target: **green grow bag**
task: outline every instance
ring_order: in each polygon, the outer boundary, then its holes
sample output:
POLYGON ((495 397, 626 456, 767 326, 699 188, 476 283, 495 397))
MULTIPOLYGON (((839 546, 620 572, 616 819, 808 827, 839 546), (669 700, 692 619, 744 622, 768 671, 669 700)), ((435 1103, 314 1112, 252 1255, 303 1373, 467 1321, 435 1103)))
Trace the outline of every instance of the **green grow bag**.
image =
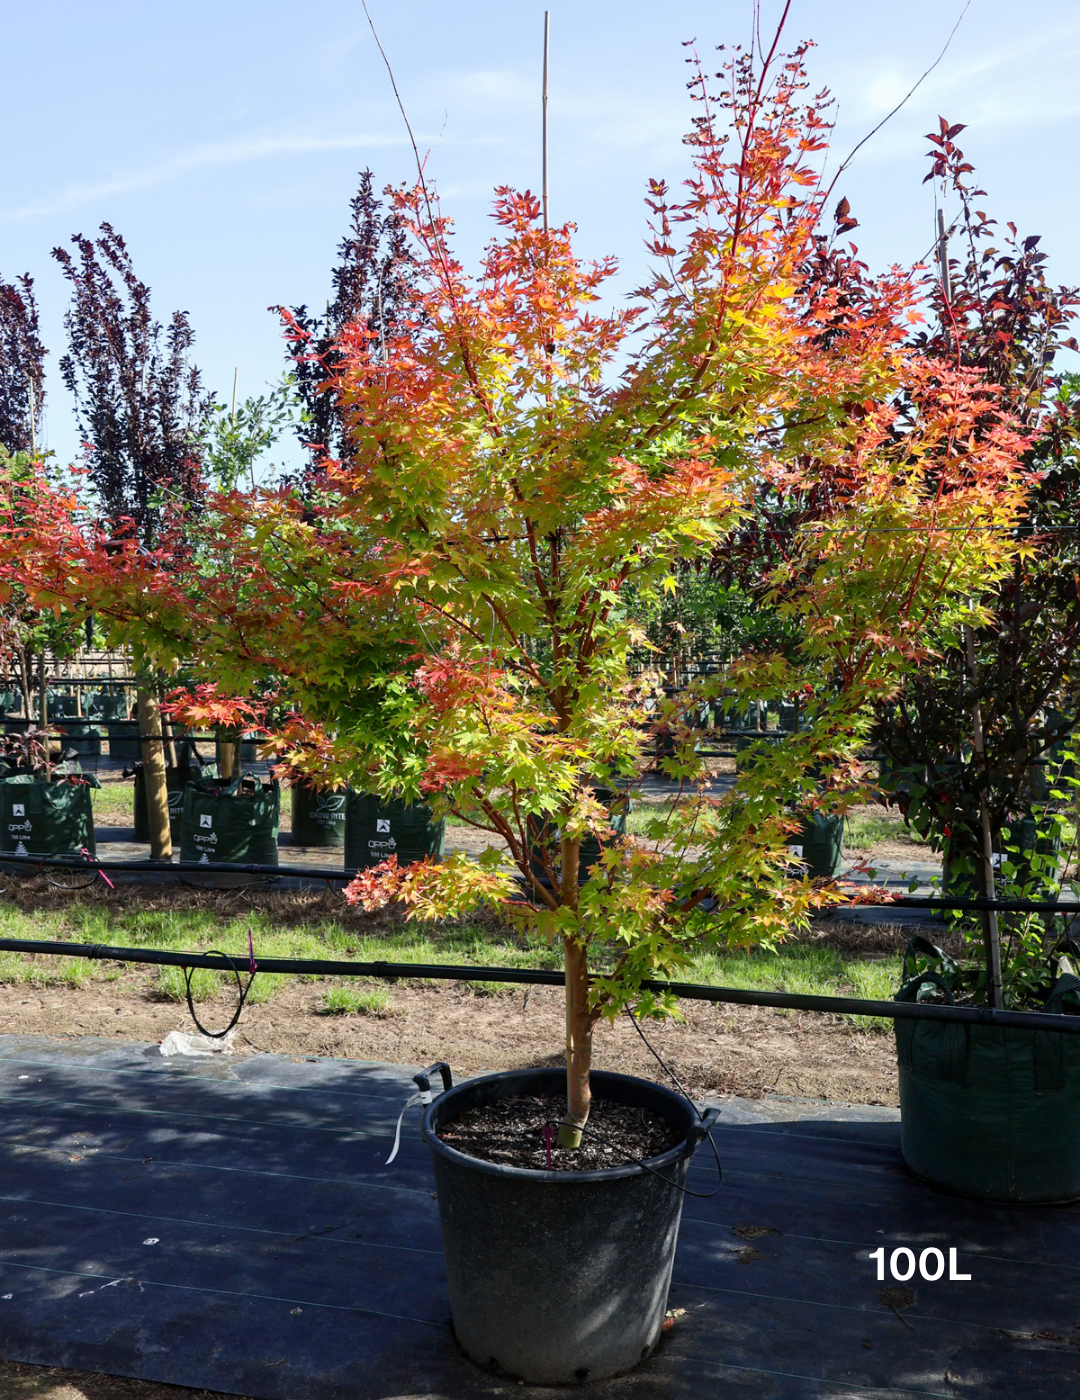
POLYGON ((47 697, 48 711, 50 720, 74 719, 79 718, 77 697, 73 693, 65 692, 49 692, 47 697))
POLYGON ((344 847, 348 791, 313 787, 307 784, 295 783, 291 789, 292 844, 304 847, 329 848, 344 847))
POLYGON ((72 751, 80 758, 98 758, 101 753, 101 737, 93 725, 83 720, 61 720, 57 725, 57 730, 63 729, 63 733, 58 735, 62 750, 72 751))
MULTIPOLYGON (((980 1201, 1042 1204, 1080 1200, 1080 1034, 897 1019, 895 1023, 901 1110, 901 1144, 904 1161, 913 1173, 937 1187, 980 1201)), ((1070 999, 1080 1002, 1080 978, 1060 977, 1042 1010, 1064 1012, 1070 999)), ((946 989, 943 980, 931 973, 907 981, 896 996, 898 1001, 914 1001, 927 985, 946 989)))
POLYGON ((346 869, 360 869, 375 865, 395 854, 400 865, 411 864, 429 856, 441 859, 445 844, 445 821, 433 822, 430 807, 423 803, 411 804, 398 800, 386 800, 376 795, 349 792, 347 801, 344 840, 344 865, 346 869))
POLYGON ((108 752, 110 759, 126 762, 136 761, 142 759, 139 720, 126 720, 109 725, 108 752))
POLYGON ((762 751, 768 746, 775 746, 785 743, 789 736, 782 730, 766 733, 737 734, 735 739, 736 759, 736 769, 742 769, 746 764, 747 756, 752 757, 755 750, 762 751))
POLYGON ((792 845, 797 849, 798 857, 805 865, 807 875, 817 878, 831 878, 838 874, 842 865, 843 856, 844 816, 815 812, 803 820, 801 829, 792 839, 792 845))
MULTIPOLYGON (((177 766, 166 768, 166 785, 171 835, 174 844, 179 844, 181 837, 184 792, 188 783, 194 780, 212 776, 213 770, 201 766, 197 760, 197 753, 189 742, 182 740, 175 742, 179 760, 177 766)), ((144 763, 135 764, 134 781, 134 805, 133 810, 134 840, 148 843, 150 834, 144 763)))
POLYGON ((126 694, 106 691, 101 691, 91 699, 88 711, 92 718, 104 720, 126 720, 129 716, 129 707, 126 694))
MULTIPOLYGON (((557 875, 561 870, 558 829, 550 826, 543 830, 537 817, 529 817, 529 827, 535 838, 531 845, 530 866, 545 887, 550 883, 543 862, 545 829, 549 840, 547 847, 548 863, 557 875)), ((616 839, 625 836, 627 816, 632 807, 631 801, 615 790, 599 787, 593 790, 597 800, 609 807, 609 820, 616 839), (618 811, 610 811, 618 801, 618 811)), ((578 879, 579 885, 588 880, 591 869, 597 862, 606 846, 595 835, 587 835, 582 838, 579 848, 578 879)))
POLYGON ((181 860, 205 863, 226 862, 245 864, 277 865, 280 804, 280 790, 276 779, 264 784, 248 774, 224 787, 211 777, 191 780, 184 788, 180 840, 181 860))
POLYGON ((91 789, 101 785, 90 775, 85 775, 82 782, 44 782, 29 773, 0 779, 0 852, 18 855, 65 855, 82 853, 96 854, 91 789))

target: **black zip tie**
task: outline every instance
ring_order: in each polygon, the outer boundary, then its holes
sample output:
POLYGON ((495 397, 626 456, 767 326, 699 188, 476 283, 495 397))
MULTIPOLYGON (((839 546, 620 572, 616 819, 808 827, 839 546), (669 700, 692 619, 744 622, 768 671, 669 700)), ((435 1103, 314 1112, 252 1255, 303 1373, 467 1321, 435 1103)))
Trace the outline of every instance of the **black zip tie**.
POLYGON ((209 1038, 222 1039, 230 1033, 238 1022, 256 974, 253 953, 251 957, 251 969, 246 985, 242 984, 240 973, 233 958, 218 950, 207 950, 208 955, 216 955, 227 961, 236 981, 238 996, 237 1007, 231 1020, 224 1030, 216 1032, 207 1030, 200 1022, 195 1011, 191 985, 191 979, 195 968, 190 966, 184 968, 187 1005, 193 1021, 200 1033, 209 1038))

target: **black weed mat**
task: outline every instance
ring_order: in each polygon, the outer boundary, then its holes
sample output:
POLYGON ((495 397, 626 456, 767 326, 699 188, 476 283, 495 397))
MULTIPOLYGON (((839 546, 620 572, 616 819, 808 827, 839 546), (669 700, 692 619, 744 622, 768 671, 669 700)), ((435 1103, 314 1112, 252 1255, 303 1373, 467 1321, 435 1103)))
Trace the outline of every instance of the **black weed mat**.
MULTIPOLYGON (((164 1060, 154 1045, 4 1036, 0 1048, 0 1355, 9 1360, 133 1377, 267 1400, 463 1400, 571 1393, 519 1386, 479 1371, 459 1355, 451 1332, 430 1161, 410 1115, 398 1161, 385 1167, 397 1116, 412 1086, 408 1067, 268 1056, 164 1060)), ((715 1396, 778 1400, 968 1396, 978 1400, 1055 1400, 1080 1393, 1080 1210, 983 1207, 935 1193, 904 1173, 892 1110, 732 1100, 714 1131, 724 1166, 723 1188, 708 1201, 687 1199, 669 1304, 675 1320, 658 1352, 633 1373, 574 1394, 646 1400, 692 1400, 715 1396), (955 1281, 879 1279, 873 1253, 956 1249, 955 1281)), ((698 1153, 688 1184, 706 1192, 716 1183, 711 1154, 698 1153)))

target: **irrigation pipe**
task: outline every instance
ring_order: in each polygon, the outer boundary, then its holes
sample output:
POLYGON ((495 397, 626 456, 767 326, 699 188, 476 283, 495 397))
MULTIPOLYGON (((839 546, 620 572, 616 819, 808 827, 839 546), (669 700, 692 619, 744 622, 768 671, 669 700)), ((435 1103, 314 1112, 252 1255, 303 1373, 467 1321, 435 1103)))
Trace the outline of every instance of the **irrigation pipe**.
MULTIPOLYGON (((651 980, 641 981, 642 990, 672 994, 681 999, 898 1019, 917 1019, 1080 1033, 1080 1016, 1023 1011, 998 1011, 991 1008, 935 1005, 740 989, 651 980)), ((565 985, 562 972, 544 970, 428 964, 280 958, 256 958, 257 972, 338 977, 342 976, 381 979, 427 979, 512 983, 558 987, 565 985)), ((93 944, 0 938, 0 951, 210 969, 230 973, 248 966, 247 955, 202 954, 93 944)))
MULTIPOLYGON (((152 874, 183 873, 219 874, 224 873, 292 877, 349 882, 362 872, 356 869, 243 863, 140 859, 108 861, 78 856, 17 855, 0 851, 0 870, 10 863, 35 868, 52 867, 76 871, 136 872, 152 874)), ((832 906, 832 913, 852 908, 902 908, 976 912, 991 909, 1001 912, 1080 915, 1080 901, 1066 902, 1010 900, 970 900, 951 898, 900 896, 895 899, 874 901, 855 900, 852 904, 832 906)))

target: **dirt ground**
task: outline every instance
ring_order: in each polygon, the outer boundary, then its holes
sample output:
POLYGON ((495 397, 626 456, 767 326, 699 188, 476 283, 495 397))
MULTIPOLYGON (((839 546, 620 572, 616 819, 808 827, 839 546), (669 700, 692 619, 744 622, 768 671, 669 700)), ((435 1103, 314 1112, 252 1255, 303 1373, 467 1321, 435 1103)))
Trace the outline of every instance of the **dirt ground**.
POLYGON ((26 1365, 0 1359, 0 1400, 244 1400, 240 1397, 218 1393, 93 1374, 26 1365))
MULTIPOLYGON (((461 1075, 560 1063, 565 1019, 561 989, 542 987, 484 994, 457 982, 438 987, 392 984, 390 1015, 328 1015, 321 1010, 326 984, 295 982, 283 987, 270 1002, 246 1007, 234 1038, 237 1052, 329 1057, 424 1065, 443 1058, 461 1075)), ((693 1094, 735 1094, 755 1098, 772 1093, 881 1104, 896 1104, 895 1058, 891 1034, 854 1029, 839 1019, 762 1009, 684 1002, 684 1021, 645 1027, 650 1042, 693 1094)), ((0 1024, 6 1033, 111 1037, 150 1042, 161 1041, 171 1030, 194 1030, 185 1004, 154 999, 150 974, 138 970, 109 983, 93 982, 80 988, 0 986, 0 1024)), ((628 1019, 596 1030, 595 1067, 665 1078, 628 1019)), ((197 1007, 200 1021, 211 1030, 226 1025, 236 1001, 233 993, 224 992, 197 1007)))

